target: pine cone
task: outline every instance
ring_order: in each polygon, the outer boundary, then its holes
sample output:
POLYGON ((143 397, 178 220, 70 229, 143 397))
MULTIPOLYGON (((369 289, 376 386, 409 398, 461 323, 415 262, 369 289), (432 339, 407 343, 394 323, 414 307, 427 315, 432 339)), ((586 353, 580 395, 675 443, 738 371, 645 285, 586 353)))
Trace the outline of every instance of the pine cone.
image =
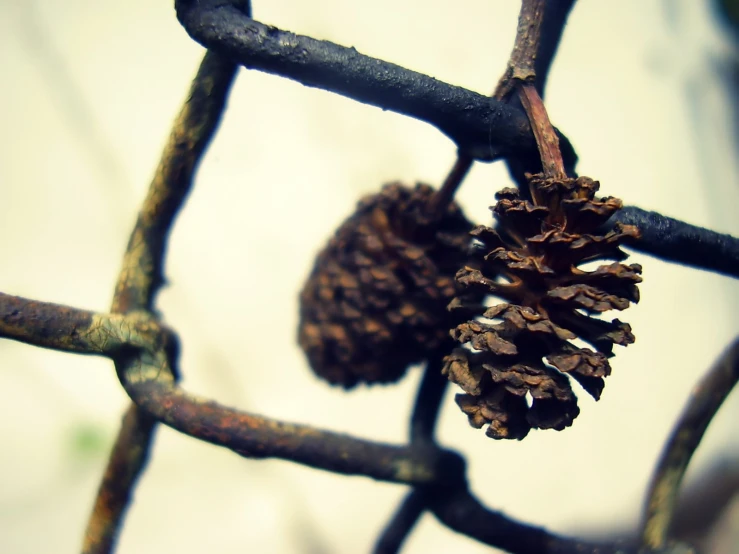
POLYGON ((428 204, 434 192, 428 185, 419 184, 412 189, 399 183, 384 185, 380 193, 367 196, 359 202, 356 212, 342 224, 327 246, 318 256, 314 267, 300 295, 299 342, 314 372, 331 383, 350 388, 358 383, 391 382, 401 378, 409 365, 423 361, 429 352, 449 340, 448 329, 462 320, 454 320, 446 308, 450 301, 459 291, 454 279, 455 272, 467 259, 472 224, 465 218, 458 206, 451 204, 441 218, 432 221, 428 214, 428 204))
POLYGON ((622 205, 621 201, 610 197, 597 200, 593 198, 600 184, 586 177, 557 180, 528 175, 533 202, 522 199, 517 189, 505 189, 496 195, 498 202, 492 209, 501 229, 500 233, 481 225, 471 233, 480 242, 478 266, 461 268, 455 279, 468 290, 501 298, 506 302, 489 307, 457 298, 448 307, 470 319, 452 330, 452 337, 469 348, 457 348, 445 361, 444 373, 464 390, 455 400, 477 429, 488 423, 487 435, 493 438, 523 439, 532 428, 561 430, 570 425, 579 412, 568 374, 597 400, 611 371, 607 358, 613 355, 613 344, 627 345, 635 341, 630 326, 616 319, 609 321, 592 316, 612 309, 623 310, 640 299, 636 283, 641 282, 641 266, 620 264, 627 256, 618 246, 626 237, 639 238, 637 227, 618 224, 604 235, 596 232, 622 205), (577 267, 585 263, 608 259, 616 261, 590 271, 577 267), (596 349, 582 348, 572 343, 579 338, 596 349))

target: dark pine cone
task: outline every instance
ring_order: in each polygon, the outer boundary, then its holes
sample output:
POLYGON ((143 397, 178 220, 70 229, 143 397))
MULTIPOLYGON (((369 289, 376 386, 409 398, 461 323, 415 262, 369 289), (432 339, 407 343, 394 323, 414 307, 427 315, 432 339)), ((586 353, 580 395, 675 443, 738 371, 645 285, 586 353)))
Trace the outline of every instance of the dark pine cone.
POLYGON ((481 243, 479 268, 466 267, 457 273, 456 280, 470 291, 491 294, 506 301, 489 307, 478 303, 454 299, 449 308, 471 319, 452 330, 452 337, 470 348, 457 348, 445 361, 444 372, 466 392, 457 396, 456 401, 473 426, 479 428, 488 423, 487 435, 494 438, 523 439, 532 428, 563 430, 580 412, 567 375, 573 378, 597 400, 604 387, 603 379, 611 370, 608 360, 614 344, 627 345, 635 341, 630 326, 616 319, 610 321, 593 316, 612 309, 622 310, 638 300, 641 266, 618 263, 628 257, 618 246, 626 237, 639 238, 637 227, 619 224, 603 235, 596 231, 623 205, 617 198, 593 199, 600 183, 586 177, 558 180, 529 176, 533 202, 522 199, 517 189, 505 189, 496 195, 498 202, 492 209, 501 229, 501 234, 481 225, 471 233, 481 243), (580 269, 579 265, 600 260, 616 260, 593 270, 580 269), (596 349, 582 348, 570 341, 581 339, 596 349))
POLYGON ((394 182, 384 186, 380 193, 367 196, 359 202, 356 212, 345 221, 319 256, 300 296, 299 342, 314 372, 331 383, 350 388, 358 383, 391 382, 399 379, 409 365, 424 360, 429 352, 449 340, 449 329, 462 319, 453 320, 446 306, 459 291, 454 276, 458 268, 466 263, 472 225, 453 203, 439 219, 429 218, 428 204, 435 192, 429 185, 418 184, 414 189, 394 182))

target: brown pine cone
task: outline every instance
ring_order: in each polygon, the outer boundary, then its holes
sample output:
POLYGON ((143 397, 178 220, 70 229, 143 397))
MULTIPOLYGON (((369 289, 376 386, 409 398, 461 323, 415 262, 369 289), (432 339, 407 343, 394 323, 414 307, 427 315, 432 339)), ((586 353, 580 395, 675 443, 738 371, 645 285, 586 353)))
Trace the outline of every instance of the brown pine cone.
POLYGON ((627 256, 618 246, 626 237, 639 238, 636 227, 618 224, 605 234, 597 234, 597 229, 622 207, 621 201, 610 197, 597 200, 593 197, 600 184, 586 177, 558 180, 528 176, 533 202, 522 199, 516 189, 505 189, 496 195, 498 202, 492 209, 502 233, 481 225, 471 233, 481 244, 479 266, 462 268, 455 277, 467 290, 497 296, 506 302, 491 306, 455 299, 449 308, 471 319, 452 330, 452 337, 469 348, 458 348, 446 358, 444 373, 464 390, 455 400, 477 429, 488 423, 487 435, 494 438, 523 439, 532 428, 563 430, 580 412, 567 375, 573 378, 597 400, 604 387, 603 378, 612 372, 608 361, 614 344, 627 345, 635 341, 630 326, 616 319, 610 321, 592 316, 612 309, 623 310, 640 299, 636 284, 641 282, 641 266, 620 264, 627 256), (580 269, 581 264, 608 259, 617 261, 592 270, 580 269), (573 341, 578 338, 596 348, 580 348, 573 341))
POLYGON ((384 186, 380 193, 367 196, 359 202, 356 212, 344 222, 318 258, 300 296, 299 342, 314 372, 331 383, 350 388, 358 383, 391 382, 400 379, 409 365, 423 361, 430 352, 449 340, 449 328, 462 320, 453 320, 446 307, 459 290, 454 278, 456 270, 466 263, 472 226, 456 204, 451 204, 443 215, 435 220, 429 217, 428 205, 434 192, 430 186, 418 183, 414 189, 395 183, 384 186))

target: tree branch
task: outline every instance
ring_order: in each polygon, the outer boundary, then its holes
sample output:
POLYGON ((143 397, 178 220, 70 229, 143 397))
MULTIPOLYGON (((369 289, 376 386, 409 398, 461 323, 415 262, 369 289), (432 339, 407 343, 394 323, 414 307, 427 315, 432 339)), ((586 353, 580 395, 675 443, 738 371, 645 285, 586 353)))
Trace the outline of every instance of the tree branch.
POLYGON ((675 507, 677 496, 682 479, 692 456, 714 416, 739 379, 739 337, 737 337, 693 390, 685 408, 673 430, 656 467, 648 495, 642 527, 642 542, 645 547, 656 549, 663 548, 667 542, 667 536, 675 507))
POLYGON ((388 524, 380 536, 373 550, 374 554, 394 554, 400 551, 403 544, 412 531, 417 522, 425 511, 427 506, 426 492, 422 487, 412 488, 407 494, 388 524))
POLYGON ((40 302, 20 297, 0 293, 0 337, 14 340, 41 347, 67 352, 106 355, 119 344, 114 337, 109 337, 109 329, 112 325, 111 316, 51 303, 40 302))
MULTIPOLYGON (((175 0, 179 20, 192 38, 206 47, 226 55, 246 67, 278 75, 349 97, 355 100, 422 120, 436 127, 457 144, 461 150, 476 159, 490 161, 516 153, 536 152, 536 146, 527 118, 522 111, 482 95, 359 53, 354 49, 280 30, 254 21, 232 1, 214 0, 175 0)), ((574 159, 574 152, 565 138, 561 137, 564 155, 574 159)))
POLYGON ((609 225, 617 222, 637 226, 641 233, 641 239, 629 242, 630 247, 673 263, 677 263, 715 272, 739 279, 739 238, 726 234, 722 234, 653 212, 630 206, 626 206, 615 214, 609 225))
MULTIPOLYGON (((550 553, 631 554, 637 552, 615 543, 591 543, 558 536, 486 509, 469 492, 466 484, 464 459, 458 454, 424 441, 406 446, 396 446, 355 438, 351 436, 275 420, 239 411, 186 393, 171 380, 166 379, 158 361, 149 362, 135 358, 119 361, 119 371, 127 391, 137 404, 165 424, 192 437, 230 449, 243 456, 253 458, 274 457, 341 474, 362 475, 379 480, 413 485, 420 488, 430 508, 440 521, 451 528, 487 544, 516 553, 550 553)), ((409 519, 391 524, 400 532, 402 527, 410 529, 412 516, 419 509, 420 496, 404 509, 409 519)), ((398 533, 393 540, 403 542, 398 533)))
MULTIPOLYGON (((215 53, 208 52, 204 57, 185 102, 176 120, 128 244, 111 308, 114 313, 129 313, 143 310, 151 312, 155 295, 163 282, 162 269, 168 236, 173 222, 192 186, 194 174, 199 162, 219 123, 237 68, 235 64, 215 53)), ((127 412, 110 456, 94 505, 83 542, 83 554, 106 554, 112 551, 135 485, 146 465, 155 430, 155 422, 149 414, 132 405, 127 412)))
POLYGON ((411 418, 410 431, 410 438, 412 443, 423 442, 433 442, 435 429, 444 394, 447 388, 448 380, 442 373, 443 357, 442 353, 435 353, 429 357, 418 391, 411 418))
POLYGON ((555 535, 542 528, 530 526, 509 518, 499 512, 489 510, 472 495, 465 484, 456 484, 452 486, 438 486, 429 492, 430 509, 441 523, 458 532, 484 543, 514 554, 636 554, 637 548, 621 542, 596 543, 555 535))
POLYGON ((317 429, 303 425, 288 423, 244 412, 191 395, 173 384, 154 379, 135 380, 140 373, 142 367, 134 362, 122 371, 132 378, 125 385, 127 392, 138 405, 163 423, 185 434, 213 444, 226 447, 245 457, 254 458, 280 458, 316 468, 343 474, 362 475, 379 480, 408 484, 429 483, 448 472, 458 474, 464 471, 464 462, 458 454, 429 445, 407 446, 396 446, 359 439, 347 435, 317 429))

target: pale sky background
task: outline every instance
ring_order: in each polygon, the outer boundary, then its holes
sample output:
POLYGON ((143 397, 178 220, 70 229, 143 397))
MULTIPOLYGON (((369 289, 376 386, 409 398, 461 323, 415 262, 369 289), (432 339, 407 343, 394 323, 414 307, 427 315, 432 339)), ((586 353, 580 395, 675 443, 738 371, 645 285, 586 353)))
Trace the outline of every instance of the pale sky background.
MULTIPOLYGON (((182 338, 184 387, 238 408, 380 440, 403 442, 419 372, 413 370, 399 386, 344 391, 330 388, 311 374, 295 342, 298 292, 316 253, 361 196, 394 179, 440 183, 454 159, 454 145, 431 126, 270 75, 241 70, 223 124, 204 161, 194 190, 174 229, 165 270, 170 281, 157 305, 182 338)), ((171 2, 92 0, 0 0, 0 226, 1 292, 106 311, 128 235, 175 115, 204 51, 178 25, 171 2)), ((553 122, 567 133, 578 151, 580 173, 601 180, 604 195, 739 236, 739 183, 725 96, 713 69, 728 50, 703 1, 579 0, 548 82, 547 102, 553 122)), ((695 381, 738 331, 739 285, 728 278, 667 264, 637 253, 631 260, 644 265, 642 302, 622 315, 633 327, 638 342, 618 353, 600 403, 580 394, 581 415, 566 432, 535 432, 522 442, 494 442, 470 427, 448 393, 438 432, 443 443, 467 454, 472 489, 488 506, 559 532, 638 520, 648 479, 663 442, 695 381)), ((280 461, 250 461, 162 428, 120 539, 119 553, 200 552, 321 553, 368 552, 405 491, 404 487, 326 473, 280 461)), ((77 552, 105 461, 127 401, 108 360, 60 354, 2 340, 0 348, 0 547, 2 553, 77 552)), ((519 3, 507 0, 420 1, 254 0, 255 18, 281 28, 325 39, 483 93, 491 91, 511 50, 519 3)), ((509 183, 503 165, 476 164, 459 197, 470 218, 485 224, 494 192, 509 183)), ((425 517, 406 545, 405 553, 491 551, 425 517)), ((730 424, 739 416, 739 396, 726 403, 698 452, 691 473, 719 455, 739 455, 739 442, 730 424)))

